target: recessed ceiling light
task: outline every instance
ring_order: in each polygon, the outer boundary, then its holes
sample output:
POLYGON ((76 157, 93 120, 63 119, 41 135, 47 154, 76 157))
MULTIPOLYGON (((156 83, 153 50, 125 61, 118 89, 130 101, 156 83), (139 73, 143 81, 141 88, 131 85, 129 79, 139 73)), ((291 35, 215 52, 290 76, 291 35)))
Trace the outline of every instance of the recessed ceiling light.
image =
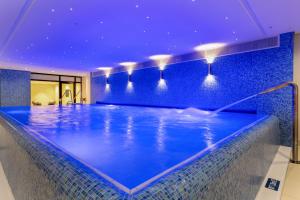
POLYGON ((208 43, 210 44, 205 44, 197 46, 194 48, 196 51, 205 51, 217 49, 224 47, 226 44, 224 43, 208 43))

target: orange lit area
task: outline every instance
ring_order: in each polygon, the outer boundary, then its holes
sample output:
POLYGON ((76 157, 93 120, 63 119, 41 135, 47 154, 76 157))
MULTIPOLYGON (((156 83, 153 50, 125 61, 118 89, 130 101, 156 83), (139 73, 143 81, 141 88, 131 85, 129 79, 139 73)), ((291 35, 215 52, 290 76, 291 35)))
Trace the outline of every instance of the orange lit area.
POLYGON ((53 105, 57 105, 59 102, 59 84, 58 82, 38 81, 31 81, 31 105, 34 106, 40 106, 53 105))

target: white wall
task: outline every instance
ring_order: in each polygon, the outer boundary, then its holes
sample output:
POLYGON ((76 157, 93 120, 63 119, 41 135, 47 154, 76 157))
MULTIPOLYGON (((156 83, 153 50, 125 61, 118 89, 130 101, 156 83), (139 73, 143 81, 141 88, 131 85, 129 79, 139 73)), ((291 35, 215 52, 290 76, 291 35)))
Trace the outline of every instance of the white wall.
POLYGON ((90 80, 90 76, 89 74, 85 76, 83 76, 82 89, 83 90, 82 93, 82 97, 86 98, 87 101, 85 102, 88 104, 92 103, 91 102, 91 91, 90 80))

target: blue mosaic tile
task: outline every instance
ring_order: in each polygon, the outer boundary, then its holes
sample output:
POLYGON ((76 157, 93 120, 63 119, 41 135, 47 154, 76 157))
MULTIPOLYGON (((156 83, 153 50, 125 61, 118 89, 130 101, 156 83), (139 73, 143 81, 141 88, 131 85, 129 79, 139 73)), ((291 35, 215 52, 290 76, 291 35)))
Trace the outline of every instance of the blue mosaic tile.
MULTIPOLYGON (((225 56, 218 57, 212 65, 212 73, 215 77, 215 82, 207 82, 206 78, 207 74, 207 64, 202 60, 195 60, 168 65, 164 72, 167 89, 162 89, 158 87, 159 79, 159 71, 157 67, 146 68, 134 71, 132 75, 133 85, 133 89, 130 93, 126 90, 128 82, 128 76, 127 72, 119 72, 110 76, 110 90, 105 90, 106 82, 104 76, 93 77, 91 81, 91 87, 92 103, 98 102, 111 104, 132 105, 157 106, 164 107, 177 107, 181 108, 194 107, 202 109, 214 110, 259 92, 263 90, 293 79, 293 53, 294 33, 288 33, 280 35, 280 46, 273 48, 225 56)), ((281 140, 281 144, 291 146, 291 137, 290 110, 292 107, 288 90, 281 91, 282 96, 270 101, 266 98, 270 105, 264 109, 262 99, 253 99, 231 108, 232 111, 256 112, 276 115, 280 120, 280 126, 282 131, 281 140), (287 109, 286 111, 279 106, 284 104, 287 109)))
POLYGON ((4 69, 0 69, 0 106, 29 106, 31 97, 30 96, 30 72, 24 71, 10 70, 4 69))

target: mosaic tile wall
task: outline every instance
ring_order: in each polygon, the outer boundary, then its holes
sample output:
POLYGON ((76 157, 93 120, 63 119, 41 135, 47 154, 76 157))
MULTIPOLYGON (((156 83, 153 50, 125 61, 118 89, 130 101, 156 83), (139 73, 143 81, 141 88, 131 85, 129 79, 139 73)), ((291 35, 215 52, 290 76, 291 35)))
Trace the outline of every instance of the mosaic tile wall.
POLYGON ((151 199, 155 200, 172 199, 242 199, 249 200, 254 198, 265 176, 275 154, 279 146, 279 125, 277 117, 268 117, 257 124, 242 131, 235 137, 214 149, 203 157, 167 175, 139 192, 132 195, 125 194, 81 164, 64 153, 55 148, 49 143, 40 141, 14 124, 15 128, 10 127, 0 115, 0 160, 3 164, 3 167, 14 195, 17 200, 70 199, 151 199))
MULTIPOLYGON (((132 88, 128 83, 128 76, 126 72, 112 74, 109 79, 110 84, 108 89, 104 76, 93 77, 91 81, 91 86, 92 102, 108 103, 113 104, 140 105, 170 107, 196 107, 202 109, 214 110, 261 91, 269 87, 274 86, 293 79, 293 51, 294 33, 287 33, 280 36, 280 47, 239 54, 218 57, 212 65, 212 73, 215 79, 207 78, 207 65, 204 60, 197 60, 169 65, 164 71, 165 85, 160 85, 159 80, 160 76, 158 67, 147 68, 134 71, 132 75, 132 88)), ((240 111, 270 113, 277 115, 280 120, 280 126, 282 130, 281 144, 286 145, 291 145, 290 136, 291 124, 290 125, 292 106, 291 101, 283 97, 290 97, 290 91, 286 90, 282 90, 278 96, 273 100, 269 98, 265 98, 269 103, 268 108, 262 106, 261 98, 248 101, 231 108, 231 110, 240 111)))
POLYGON ((0 106, 29 106, 30 104, 30 72, 13 70, 0 69, 0 106))

